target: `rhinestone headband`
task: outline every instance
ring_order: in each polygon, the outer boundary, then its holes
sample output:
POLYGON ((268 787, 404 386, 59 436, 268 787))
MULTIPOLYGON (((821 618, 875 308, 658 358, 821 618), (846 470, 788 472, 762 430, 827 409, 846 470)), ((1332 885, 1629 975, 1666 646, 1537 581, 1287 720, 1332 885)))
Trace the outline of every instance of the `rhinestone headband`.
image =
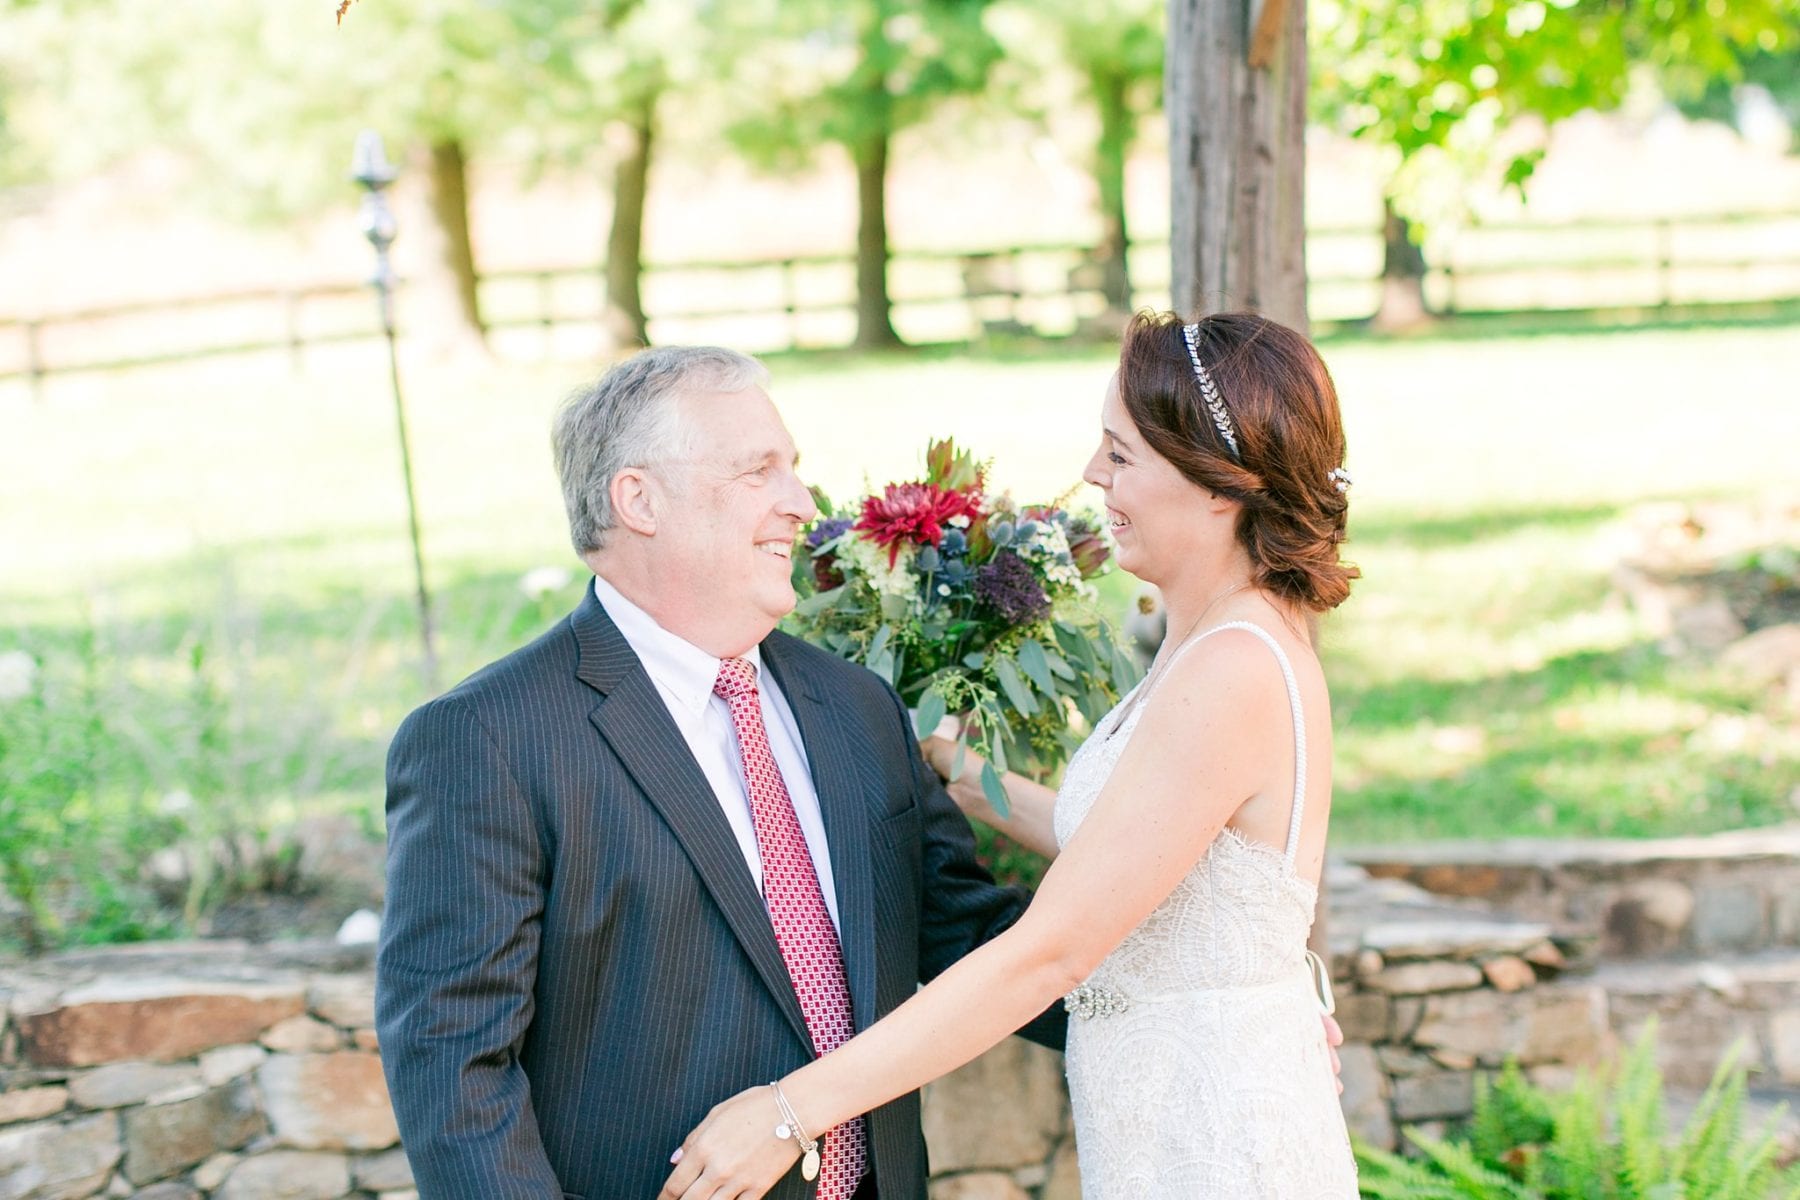
POLYGON ((1207 409, 1216 428, 1226 445, 1233 459, 1241 464, 1242 460, 1231 417, 1216 386, 1202 363, 1197 350, 1198 322, 1183 325, 1182 331, 1188 354, 1207 409))
POLYGON ((1340 493, 1347 492, 1352 485, 1353 481, 1349 472, 1344 467, 1338 467, 1328 472, 1328 477, 1340 493))

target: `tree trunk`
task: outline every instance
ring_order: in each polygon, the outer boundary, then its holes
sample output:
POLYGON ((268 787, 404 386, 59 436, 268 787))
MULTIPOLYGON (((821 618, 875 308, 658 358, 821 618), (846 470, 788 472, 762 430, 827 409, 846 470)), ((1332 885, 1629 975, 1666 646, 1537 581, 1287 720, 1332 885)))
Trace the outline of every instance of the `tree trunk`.
POLYGON ((1129 242, 1125 201, 1125 174, 1127 157, 1134 133, 1133 116, 1127 104, 1127 81, 1122 73, 1094 70, 1089 81, 1099 112, 1101 125, 1095 168, 1102 220, 1102 236, 1099 252, 1103 291, 1109 311, 1126 314, 1132 310, 1132 292, 1128 261, 1129 242))
POLYGON ((1384 196, 1384 256, 1380 304, 1372 323, 1376 329, 1386 331, 1411 329, 1430 322, 1432 315, 1426 304, 1423 288, 1426 266, 1422 251, 1413 239, 1410 223, 1399 213, 1391 196, 1384 196))
POLYGON ((1191 316, 1231 308, 1252 308, 1305 332, 1307 327, 1304 244, 1305 0, 1170 0, 1164 98, 1170 135, 1172 195, 1172 297, 1175 310, 1191 316), (1251 7, 1261 13, 1270 65, 1251 67, 1251 7))
POLYGON ((858 348, 882 348, 902 344, 891 323, 891 306, 887 279, 888 245, 885 211, 885 182, 890 139, 886 131, 866 137, 854 147, 859 199, 859 219, 857 249, 857 328, 855 344, 858 348))
POLYGON ((605 281, 606 298, 602 318, 603 329, 615 348, 648 346, 647 325, 641 302, 642 244, 644 218, 659 91, 648 90, 640 98, 624 122, 630 140, 625 157, 618 165, 613 186, 614 207, 608 236, 605 281))
POLYGON ((481 317, 469 219, 466 160, 461 140, 447 137, 430 143, 428 202, 441 238, 440 254, 454 300, 448 315, 456 327, 452 332, 459 338, 484 347, 486 329, 481 317))

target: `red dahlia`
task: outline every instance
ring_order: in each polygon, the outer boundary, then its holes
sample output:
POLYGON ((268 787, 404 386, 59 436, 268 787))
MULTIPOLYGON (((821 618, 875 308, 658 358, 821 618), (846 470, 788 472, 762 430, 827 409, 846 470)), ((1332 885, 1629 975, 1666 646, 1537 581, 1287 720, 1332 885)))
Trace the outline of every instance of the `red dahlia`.
POLYGON ((961 516, 974 520, 981 515, 980 497, 976 494, 947 490, 931 483, 887 484, 883 495, 865 498, 861 516, 853 528, 868 535, 876 544, 889 548, 890 568, 895 565, 901 545, 907 542, 939 546, 950 518, 961 516))

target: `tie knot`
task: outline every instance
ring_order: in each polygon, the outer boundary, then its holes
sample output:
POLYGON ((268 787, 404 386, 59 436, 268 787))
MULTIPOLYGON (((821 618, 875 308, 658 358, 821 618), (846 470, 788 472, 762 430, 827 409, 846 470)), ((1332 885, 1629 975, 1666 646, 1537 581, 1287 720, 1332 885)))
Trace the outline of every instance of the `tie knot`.
POLYGON ((756 694, 756 668, 747 660, 735 657, 722 659, 713 689, 715 694, 729 701, 736 698, 756 694))

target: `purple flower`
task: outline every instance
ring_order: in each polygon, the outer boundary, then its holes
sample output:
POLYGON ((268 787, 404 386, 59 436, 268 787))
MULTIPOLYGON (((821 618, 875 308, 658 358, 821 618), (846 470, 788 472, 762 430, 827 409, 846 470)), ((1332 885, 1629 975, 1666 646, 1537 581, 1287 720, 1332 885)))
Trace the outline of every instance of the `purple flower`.
POLYGON ((1002 551, 978 570, 974 588, 977 599, 1000 614, 1009 624, 1018 625, 1038 620, 1050 614, 1051 603, 1033 569, 1026 561, 1010 551, 1002 551))
POLYGON ((816 550, 822 545, 839 537, 851 527, 853 519, 844 517, 825 517, 818 520, 807 534, 805 539, 808 549, 816 550))

